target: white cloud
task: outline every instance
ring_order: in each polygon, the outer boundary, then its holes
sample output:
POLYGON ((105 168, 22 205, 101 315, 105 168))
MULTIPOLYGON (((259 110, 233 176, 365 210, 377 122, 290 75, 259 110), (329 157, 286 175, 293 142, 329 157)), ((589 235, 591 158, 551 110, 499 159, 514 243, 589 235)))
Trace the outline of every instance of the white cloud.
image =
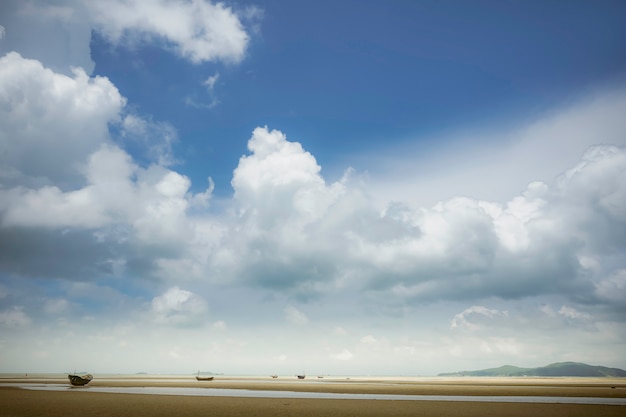
MULTIPOLYGON (((445 362, 445 351, 467 357, 528 358, 547 344, 534 326, 553 331, 567 322, 566 340, 606 340, 602 352, 621 352, 624 329, 609 321, 623 311, 626 194, 626 151, 623 146, 623 96, 611 94, 516 131, 514 145, 484 153, 500 161, 472 171, 472 153, 450 147, 451 160, 461 159, 460 171, 431 184, 443 187, 423 200, 434 202, 420 207, 418 188, 406 188, 387 203, 398 180, 386 178, 384 188, 371 186, 378 176, 374 169, 368 180, 351 169, 336 183, 326 183, 316 157, 278 131, 260 127, 254 130, 248 144, 250 153, 242 157, 233 174, 234 198, 206 211, 213 187, 210 180, 206 191, 192 194, 190 178, 171 168, 176 131, 170 125, 125 112, 125 100, 107 78, 90 78, 81 69, 65 76, 13 52, 0 58, 0 145, 7 150, 0 158, 0 269, 20 291, 0 291, 3 305, 25 305, 0 312, 0 324, 14 328, 50 322, 36 315, 84 309, 90 319, 64 322, 68 333, 79 334, 93 323, 128 319, 112 318, 121 303, 143 307, 142 312, 129 308, 142 331, 117 331, 115 337, 96 339, 130 351, 151 345, 141 338, 153 334, 199 343, 185 330, 204 324, 204 352, 194 354, 191 342, 162 349, 163 358, 172 353, 180 363, 196 363, 208 352, 220 351, 235 365, 243 352, 270 358, 276 344, 274 338, 284 320, 302 327, 310 319, 293 304, 284 309, 268 306, 267 298, 304 306, 311 297, 322 307, 315 313, 315 324, 325 318, 324 334, 318 336, 312 324, 292 331, 311 331, 308 348, 286 334, 280 347, 312 357, 325 349, 332 358, 355 364, 353 369, 397 355, 419 362, 418 351, 445 362), (170 288, 162 294, 131 297, 111 289, 122 282, 103 280, 100 286, 83 282, 104 277, 115 279, 157 279, 170 288), (255 342, 241 319, 241 304, 273 317, 267 325, 272 338, 255 342), (504 310, 466 303, 499 302, 503 299, 524 311, 529 301, 553 301, 533 325, 533 315, 510 318, 504 310), (41 304, 26 288, 27 276, 64 278, 47 283, 67 295, 41 304), (327 348, 328 330, 341 321, 355 334, 368 334, 344 350, 327 348), (409 315, 424 306, 439 306, 442 302, 456 306, 441 316, 454 318, 434 332, 427 314, 409 315), (584 323, 597 318, 594 309, 609 317, 589 339, 584 323), (229 317, 227 333, 223 320, 207 322, 208 305, 219 300, 220 317, 229 317), (243 291, 235 309, 220 299, 221 291, 243 291), (125 146, 143 146, 146 163, 141 164, 125 146), (385 321, 390 314, 417 318, 403 329, 400 320, 385 321), (524 341, 506 332, 509 322, 525 337, 524 341), (481 192, 495 183, 507 185, 491 194, 481 192), (579 153, 595 142, 615 143, 593 147, 579 159, 579 153), (121 138, 110 138, 108 126, 119 128, 121 138), (414 339, 439 333, 434 342, 414 339), (503 335, 481 337, 495 328, 503 335), (68 287, 67 280, 82 281, 68 287)), ((243 56, 232 51, 210 55, 203 40, 191 47, 184 23, 179 35, 167 21, 162 28, 157 23, 175 2, 144 2, 112 2, 111 21, 98 26, 115 42, 143 41, 161 36, 192 62, 207 59, 240 60, 243 56), (134 6, 145 23, 118 14, 134 6)), ((46 8, 51 19, 76 19, 76 9, 46 8)), ((208 2, 187 3, 173 21, 188 22, 190 7, 207 8, 208 2)), ((432 179, 407 168, 402 175, 417 183, 432 179)), ((351 336, 340 328, 334 332, 347 344, 351 336)))
POLYGON ((596 293, 601 299, 608 300, 623 307, 626 306, 626 269, 620 269, 596 283, 596 293))
POLYGON ((56 276, 100 276, 105 271, 118 275, 132 270, 133 265, 142 265, 143 273, 154 276, 160 257, 171 259, 169 254, 181 252, 189 242, 210 241, 210 236, 198 237, 195 231, 203 233, 209 230, 201 223, 192 223, 187 211, 206 208, 211 197, 213 186, 210 178, 207 190, 199 193, 189 193, 191 182, 187 177, 164 167, 172 162, 171 145, 176 135, 170 125, 157 123, 137 115, 123 114, 125 100, 110 81, 101 77, 90 78, 79 69, 70 77, 56 73, 34 60, 25 59, 15 52, 0 58, 0 121, 3 127, 0 131, 0 145, 4 151, 0 157, 0 234, 3 241, 12 241, 0 257, 8 268, 10 264, 27 274, 32 273, 56 276), (126 151, 109 136, 110 124, 121 126, 122 140, 132 140, 135 151, 147 149, 146 155, 156 163, 141 168, 126 151), (29 263, 29 268, 19 267, 21 257, 25 254, 49 258, 49 262, 29 263), (64 268, 54 258, 65 258, 64 268), (55 234, 63 243, 51 243, 55 234), (48 268, 55 263, 58 268, 48 268))
POLYGON ((259 127, 255 129, 248 143, 248 147, 252 154, 241 158, 237 167, 234 172, 232 183, 237 198, 247 202, 258 204, 260 199, 267 193, 278 193, 282 191, 289 194, 284 197, 294 197, 290 194, 304 187, 323 185, 323 180, 319 174, 321 168, 310 153, 306 152, 299 143, 287 141, 285 136, 282 132, 259 127))
POLYGON ((626 174, 626 154, 624 147, 610 146, 591 146, 583 155, 580 162, 574 167, 566 171, 559 179, 558 184, 559 188, 567 193, 568 202, 575 204, 574 210, 580 210, 581 215, 590 216, 607 217, 611 221, 622 224, 626 223, 626 186, 622 185, 622 180, 626 174))
POLYGON ((502 203, 511 199, 533 181, 542 180, 550 185, 553 179, 576 164, 587 148, 596 145, 610 144, 626 146, 626 137, 622 134, 626 129, 626 90, 623 85, 608 89, 596 91, 557 109, 553 109, 524 124, 504 126, 492 126, 480 131, 465 128, 436 137, 417 136, 394 146, 385 141, 385 149, 377 149, 370 155, 360 155, 361 165, 370 172, 372 193, 382 201, 401 201, 414 205, 427 207, 456 196, 470 196, 478 200, 502 203), (424 142, 442 144, 426 150, 421 146, 424 142))
POLYGON ((31 319, 28 315, 24 313, 22 307, 14 307, 9 310, 0 311, 0 326, 11 328, 18 328, 26 326, 31 323, 31 319))
POLYGON ((285 317, 287 321, 293 324, 300 325, 306 325, 309 321, 308 317, 294 306, 287 306, 284 310, 285 317))
POLYGON ((151 310, 155 320, 159 323, 178 325, 183 325, 196 324, 204 320, 207 310, 207 305, 204 300, 192 292, 175 287, 171 287, 166 292, 159 296, 153 298, 151 304, 151 310))
POLYGON ((563 305, 559 310, 558 313, 563 316, 570 319, 588 319, 590 318, 589 314, 579 312, 575 308, 568 306, 563 305))
MULTIPOLYGON (((87 185, 79 189, 66 192, 55 186, 47 186, 35 189, 19 187, 0 192, 5 198, 0 207, 4 212, 2 223, 6 226, 28 226, 98 228, 110 225, 120 224, 132 227, 136 237, 141 241, 154 243, 161 242, 179 242, 189 231, 185 213, 190 205, 190 201, 196 201, 198 196, 188 193, 190 182, 188 178, 159 166, 153 166, 144 170, 134 165, 130 156, 121 149, 111 146, 104 146, 89 157, 86 168, 87 185), (47 216, 39 215, 45 209, 47 216)), ((203 200, 208 200, 208 196, 204 195, 203 200)))
POLYGON ((238 62, 243 59, 249 38, 240 20, 234 11, 222 3, 214 3, 203 0, 180 1, 166 0, 134 0, 130 1, 113 0, 89 2, 89 13, 95 24, 96 28, 112 42, 117 44, 165 40, 165 45, 171 45, 177 53, 195 63, 217 60, 238 62))
POLYGON ((332 354, 329 356, 333 359, 341 361, 347 361, 352 359, 353 358, 353 354, 347 349, 343 349, 343 350, 337 353, 332 354))
POLYGON ((332 211, 328 210, 341 197, 346 187, 340 182, 327 186, 319 174, 320 168, 313 156, 304 150, 299 143, 287 141, 285 135, 278 131, 271 131, 266 128, 256 128, 248 145, 252 153, 241 158, 234 172, 232 183, 235 193, 232 203, 237 216, 229 226, 236 228, 237 233, 228 234, 220 243, 220 251, 213 260, 221 262, 215 267, 228 268, 235 275, 248 276, 251 282, 262 286, 291 287, 302 290, 302 295, 316 293, 315 287, 333 278, 333 264, 327 260, 336 256, 335 246, 341 246, 341 240, 333 241, 335 231, 331 222, 343 222, 343 217, 352 215, 350 206, 357 205, 359 201, 351 202, 351 196, 342 199, 344 206, 332 211), (228 253, 237 254, 236 258, 222 256, 228 253), (234 263, 229 265, 221 263, 231 258, 234 263), (239 262, 244 253, 247 263, 239 262), (329 222, 317 223, 328 216, 329 222))
POLYGON ((240 62, 245 56, 249 36, 241 21, 245 21, 257 32, 260 14, 249 13, 255 8, 241 10, 241 16, 226 5, 205 0, 96 0, 92 1, 70 0, 52 0, 45 2, 26 2, 18 0, 4 0, 2 5, 3 25, 5 36, 0 43, 0 54, 12 51, 20 51, 25 57, 37 59, 57 72, 70 74, 70 66, 83 68, 90 75, 95 65, 90 56, 90 43, 92 30, 97 31, 115 45, 133 46, 141 42, 157 43, 194 63, 213 61, 240 62))
POLYGON ((377 305, 388 300, 390 306, 400 300, 411 303, 437 299, 458 299, 494 296, 512 299, 547 294, 575 294, 593 290, 587 268, 580 260, 606 256, 598 248, 624 247, 624 224, 620 215, 626 211, 622 203, 626 149, 613 146, 593 147, 583 158, 583 163, 549 187, 545 182, 534 181, 519 195, 504 203, 464 198, 445 200, 428 209, 393 203, 380 210, 360 183, 347 177, 334 184, 327 184, 314 157, 279 131, 257 128, 249 141, 250 155, 242 157, 233 177, 237 215, 230 226, 238 233, 226 233, 210 265, 231 271, 233 277, 244 276, 246 281, 273 290, 312 295, 349 288, 374 291, 383 296, 377 305), (235 265, 222 263, 227 253, 240 255, 235 265))
POLYGON ((480 319, 481 316, 489 319, 507 317, 509 312, 505 311, 501 311, 494 309, 490 309, 483 306, 472 306, 460 313, 456 314, 452 320, 450 326, 452 329, 460 327, 469 329, 470 330, 474 330, 479 329, 481 320, 480 319))
MULTIPOLYGON (((53 168, 45 172, 47 185, 40 185, 25 173, 31 165, 7 160, 7 164, 22 175, 11 177, 16 184, 2 189, 2 224, 6 227, 95 228, 100 242, 128 242, 138 248, 160 248, 161 257, 144 251, 153 274, 166 279, 182 274, 190 277, 217 276, 232 282, 246 281, 260 287, 311 297, 350 287, 376 291, 384 296, 380 300, 411 302, 430 299, 461 299, 479 294, 513 298, 578 290, 593 285, 585 275, 588 271, 579 259, 600 259, 606 255, 603 248, 624 246, 624 169, 626 152, 623 147, 605 146, 592 147, 579 163, 551 186, 544 182, 532 181, 524 192, 504 203, 464 198, 447 199, 426 210, 394 202, 381 209, 367 189, 366 181, 349 172, 338 183, 326 184, 315 157, 277 130, 256 128, 248 143, 250 154, 242 157, 233 174, 234 199, 230 203, 235 216, 212 217, 204 213, 192 216, 190 207, 200 208, 210 199, 211 184, 205 193, 190 194, 191 181, 186 176, 164 167, 164 160, 145 168, 139 166, 104 133, 81 153, 66 157, 65 167, 78 166, 81 175, 72 177, 79 185, 65 190, 53 168), (48 216, 39 216, 44 207, 48 216)), ((90 79, 81 73, 71 78, 54 73, 13 53, 3 58, 4 68, 13 71, 23 67, 44 78, 42 91, 56 83, 72 87, 67 97, 80 97, 100 118, 100 129, 105 129, 108 121, 119 119, 128 135, 157 137, 148 120, 130 114, 119 118, 124 100, 107 80, 90 79), (96 103, 112 97, 110 109, 102 115, 96 103)), ((34 109, 10 107, 4 119, 49 128, 34 109)), ((72 112, 56 115, 55 124, 62 127, 82 117, 93 118, 93 113, 86 111, 73 117, 72 112)), ((58 105, 58 100, 45 101, 33 93, 32 100, 44 109, 58 105)), ((8 140, 21 134, 17 127, 3 139, 19 152, 20 144, 8 140)), ((133 263, 121 256, 106 257, 124 268, 133 263)), ((54 144, 57 151, 74 146, 67 138, 54 144)), ((4 101, 12 104, 15 93, 6 83, 4 101)), ((41 135, 32 135, 33 143, 46 142, 41 135)))
POLYGON ((173 155, 172 146, 178 139, 177 131, 171 124, 164 122, 155 122, 148 118, 143 118, 134 114, 125 115, 121 124, 121 136, 124 140, 137 142, 140 146, 139 149, 145 149, 145 154, 149 160, 154 161, 159 165, 166 166, 172 165, 176 160, 173 155))
POLYGON ((341 185, 326 186, 320 174, 320 167, 313 156, 304 150, 299 143, 287 141, 283 132, 260 127, 255 129, 248 143, 248 147, 253 154, 241 158, 234 172, 232 182, 235 193, 235 204, 239 205, 242 220, 248 221, 251 227, 291 234, 298 233, 304 225, 321 217, 340 191, 341 185))
POLYGON ((215 85, 219 78, 219 73, 215 73, 214 75, 208 77, 202 84, 207 87, 207 88, 211 93, 214 89, 215 85))
POLYGON ((40 62, 24 58, 16 53, 10 53, 0 58, 0 124, 4 127, 0 131, 0 144, 4 150, 0 156, 0 179, 4 184, 39 185, 59 184, 64 187, 75 185, 75 178, 82 169, 85 158, 108 141, 108 124, 117 120, 125 102, 115 86, 105 77, 90 78, 80 69, 76 69, 72 77, 58 74, 42 66, 40 62))
POLYGON ((362 337, 360 340, 361 343, 371 345, 378 343, 378 341, 375 337, 371 335, 369 335, 362 337))
POLYGON ((198 109, 212 109, 216 107, 221 102, 217 98, 213 97, 211 99, 208 103, 203 101, 198 100, 190 96, 186 96, 183 101, 186 106, 198 109))

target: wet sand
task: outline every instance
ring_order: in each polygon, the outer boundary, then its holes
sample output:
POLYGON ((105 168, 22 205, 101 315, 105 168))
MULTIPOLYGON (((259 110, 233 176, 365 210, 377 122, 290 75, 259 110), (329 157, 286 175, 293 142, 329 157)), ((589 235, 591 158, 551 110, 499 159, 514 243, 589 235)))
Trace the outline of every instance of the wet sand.
MULTIPOLYGON (((0 416, 64 416, 78 412, 91 417, 102 416, 194 416, 203 415, 238 416, 291 416, 379 416, 383 415, 404 416, 523 416, 536 415, 567 416, 625 416, 626 406, 614 405, 511 403, 376 400, 215 397, 203 397, 106 393, 89 392, 89 387, 56 391, 38 391, 16 388, 1 383, 68 383, 60 378, 21 378, 0 380, 0 416)), ((112 387, 192 387, 323 392, 422 395, 445 395, 570 396, 626 398, 626 379, 501 379, 489 378, 422 381, 377 379, 341 380, 304 380, 245 378, 217 378, 213 381, 197 381, 191 378, 99 378, 97 374, 89 386, 112 387)))

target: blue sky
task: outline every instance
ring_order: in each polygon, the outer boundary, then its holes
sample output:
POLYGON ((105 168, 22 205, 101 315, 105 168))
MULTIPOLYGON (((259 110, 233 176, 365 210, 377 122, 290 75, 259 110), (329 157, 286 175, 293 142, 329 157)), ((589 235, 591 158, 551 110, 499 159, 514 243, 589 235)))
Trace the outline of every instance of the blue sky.
POLYGON ((96 63, 95 73, 111 78, 132 104, 159 120, 171 121, 185 140, 177 145, 187 172, 200 183, 207 171, 216 179, 218 195, 231 194, 230 178, 253 127, 267 125, 293 135, 325 166, 340 171, 359 162, 353 155, 375 151, 390 142, 424 142, 426 135, 460 126, 466 128, 532 118, 555 106, 574 100, 591 89, 623 79, 626 62, 623 42, 626 32, 620 23, 625 7, 618 2, 611 7, 589 8, 585 2, 572 2, 565 11, 561 2, 394 2, 392 6, 375 2, 292 2, 243 3, 238 7, 255 6, 263 10, 257 34, 253 32, 245 59, 238 65, 210 62, 192 66, 156 45, 123 50, 108 48, 106 40, 96 38, 92 43, 92 56, 96 63), (202 88, 202 82, 214 74, 220 74, 211 93, 202 88), (220 104, 209 110, 183 104, 188 97, 202 105, 220 104))
POLYGON ((0 8, 0 372, 90 370, 94 372, 193 372, 199 368, 228 373, 268 373, 401 374, 423 375, 501 365, 537 366, 556 361, 573 360, 625 368, 626 264, 622 255, 626 246, 626 27, 626 5, 619 1, 582 2, 454 1, 233 2, 187 1, 9 1, 0 8), (63 340, 79 336, 95 348, 70 357, 63 340))

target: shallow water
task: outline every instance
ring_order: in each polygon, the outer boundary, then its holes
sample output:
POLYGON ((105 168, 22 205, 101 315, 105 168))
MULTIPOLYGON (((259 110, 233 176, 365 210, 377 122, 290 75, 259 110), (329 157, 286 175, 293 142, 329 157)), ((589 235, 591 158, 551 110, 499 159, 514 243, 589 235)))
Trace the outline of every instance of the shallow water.
POLYGON ((100 387, 94 386, 74 387, 64 384, 2 384, 2 386, 9 386, 32 390, 59 391, 74 390, 80 392, 93 392, 127 394, 169 395, 194 396, 238 397, 263 398, 321 399, 377 400, 426 401, 488 402, 527 403, 553 403, 576 404, 626 405, 626 398, 572 397, 534 396, 465 396, 443 395, 414 395, 380 394, 335 393, 280 391, 212 388, 184 387, 100 387))

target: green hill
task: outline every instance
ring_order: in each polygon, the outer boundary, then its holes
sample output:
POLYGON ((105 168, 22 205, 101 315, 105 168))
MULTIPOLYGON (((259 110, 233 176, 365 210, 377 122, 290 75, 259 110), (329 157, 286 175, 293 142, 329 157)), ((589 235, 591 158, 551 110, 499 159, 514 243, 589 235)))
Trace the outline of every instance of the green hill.
POLYGON ((510 365, 505 365, 497 368, 493 368, 471 371, 462 371, 450 373, 442 373, 437 376, 535 376, 572 377, 626 377, 626 371, 622 369, 590 365, 584 363, 570 362, 560 362, 551 364, 546 366, 534 368, 522 368, 510 365))

